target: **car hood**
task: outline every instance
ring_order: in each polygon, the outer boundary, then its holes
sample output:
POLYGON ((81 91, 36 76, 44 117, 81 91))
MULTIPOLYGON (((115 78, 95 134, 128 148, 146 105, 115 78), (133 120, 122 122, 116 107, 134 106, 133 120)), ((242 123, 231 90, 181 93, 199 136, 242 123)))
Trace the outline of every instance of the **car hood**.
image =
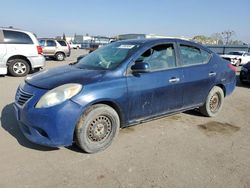
POLYGON ((73 66, 64 66, 62 67, 56 68, 48 70, 46 70, 28 77, 25 80, 25 82, 33 86, 44 89, 52 89, 58 86, 69 83, 78 83, 83 85, 97 81, 101 79, 106 71, 104 70, 96 70, 80 69, 73 66))

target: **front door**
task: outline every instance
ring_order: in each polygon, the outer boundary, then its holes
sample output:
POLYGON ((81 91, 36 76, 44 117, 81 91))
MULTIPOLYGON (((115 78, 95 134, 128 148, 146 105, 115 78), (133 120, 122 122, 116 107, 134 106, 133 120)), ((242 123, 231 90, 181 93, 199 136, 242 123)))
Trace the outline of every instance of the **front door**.
POLYGON ((148 63, 150 68, 150 72, 135 74, 132 71, 127 77, 128 96, 129 116, 129 120, 132 124, 132 122, 138 120, 145 119, 166 113, 174 111, 182 107, 182 89, 181 91, 182 76, 181 69, 178 69, 177 66, 175 52, 175 44, 164 44, 160 45, 154 46, 146 50, 134 63, 142 63, 140 62, 148 63))

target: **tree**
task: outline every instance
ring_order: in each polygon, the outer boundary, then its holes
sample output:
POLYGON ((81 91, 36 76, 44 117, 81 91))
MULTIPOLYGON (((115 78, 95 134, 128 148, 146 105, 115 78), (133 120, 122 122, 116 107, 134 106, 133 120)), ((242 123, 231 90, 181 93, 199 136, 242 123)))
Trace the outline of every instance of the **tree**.
POLYGON ((235 32, 231 30, 225 30, 227 31, 223 31, 221 34, 223 38, 225 46, 226 45, 228 45, 230 40, 231 40, 232 36, 235 35, 235 32))
POLYGON ((63 40, 66 40, 66 37, 64 32, 63 35, 63 40))
POLYGON ((211 35, 211 38, 216 41, 216 44, 219 45, 223 45, 223 38, 221 33, 215 33, 211 35))

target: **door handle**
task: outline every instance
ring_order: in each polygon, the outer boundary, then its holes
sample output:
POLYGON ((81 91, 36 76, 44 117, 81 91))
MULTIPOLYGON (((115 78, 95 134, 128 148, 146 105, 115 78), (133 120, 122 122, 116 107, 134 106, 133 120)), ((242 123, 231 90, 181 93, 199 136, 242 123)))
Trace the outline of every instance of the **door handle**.
POLYGON ((169 79, 169 83, 176 83, 180 81, 180 78, 172 77, 174 78, 169 79))
POLYGON ((212 76, 216 76, 216 72, 211 72, 207 75, 212 76))

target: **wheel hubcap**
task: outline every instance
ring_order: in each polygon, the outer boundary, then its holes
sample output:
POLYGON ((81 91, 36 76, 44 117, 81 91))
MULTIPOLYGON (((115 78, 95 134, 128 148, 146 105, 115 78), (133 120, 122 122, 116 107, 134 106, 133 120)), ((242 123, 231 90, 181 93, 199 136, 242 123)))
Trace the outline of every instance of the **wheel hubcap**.
POLYGON ((25 73, 27 68, 25 64, 21 62, 18 62, 14 64, 13 67, 13 71, 17 74, 21 74, 25 73))
POLYGON ((209 105, 210 107, 211 112, 213 112, 213 113, 217 111, 219 109, 220 105, 220 99, 218 94, 217 93, 215 94, 211 97, 209 105))
POLYGON ((63 60, 64 57, 63 54, 60 54, 57 56, 59 60, 63 60))
POLYGON ((111 119, 106 116, 99 116, 96 118, 89 124, 87 132, 88 136, 89 139, 93 142, 99 142, 104 140, 110 135, 112 126, 111 119))

